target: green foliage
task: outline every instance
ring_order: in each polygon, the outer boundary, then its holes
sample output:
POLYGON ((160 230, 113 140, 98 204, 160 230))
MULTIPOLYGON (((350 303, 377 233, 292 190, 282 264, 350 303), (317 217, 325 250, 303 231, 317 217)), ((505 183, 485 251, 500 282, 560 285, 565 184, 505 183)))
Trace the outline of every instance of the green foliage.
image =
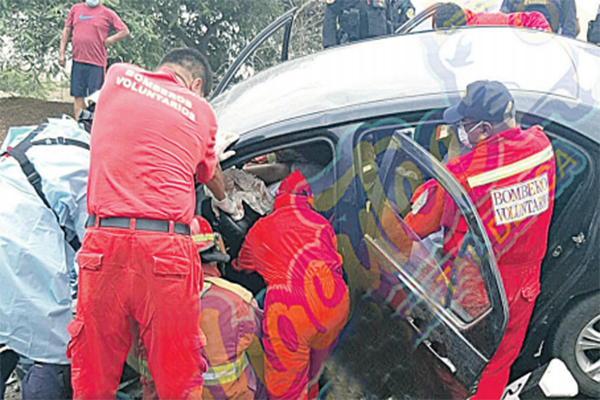
MULTIPOLYGON (((322 0, 282 0, 284 12, 294 7, 296 8, 291 34, 288 53, 289 59, 293 59, 322 50, 322 23, 325 4, 322 0)), ((231 83, 235 83, 263 70, 279 63, 281 58, 284 29, 280 29, 260 46, 250 57, 231 83)), ((227 70, 216 71, 221 74, 227 70)))
POLYGON ((286 8, 297 7, 290 43, 290 59, 313 53, 322 50, 322 26, 325 2, 318 0, 285 0, 286 8))
MULTIPOLYGON (((290 53, 293 57, 321 49, 320 31, 323 3, 318 0, 104 0, 103 4, 115 10, 130 29, 132 36, 108 49, 109 63, 117 61, 130 62, 150 69, 155 67, 168 48, 185 46, 196 48, 207 55, 218 78, 224 73, 242 49, 265 27, 288 8, 296 5, 302 10, 298 14, 299 27, 293 32, 290 53)), ((0 90, 11 88, 21 94, 43 92, 49 84, 67 73, 58 65, 58 50, 65 21, 70 7, 79 1, 49 0, 0 0, 0 38, 3 42, 0 48, 0 90)), ((280 56, 281 34, 268 41, 252 60, 252 71, 261 70, 277 62, 280 56)))
POLYGON ((64 14, 59 1, 49 2, 38 8, 35 13, 28 13, 21 9, 21 2, 1 0, 0 5, 0 38, 1 42, 0 55, 0 90, 29 96, 44 97, 48 92, 51 86, 49 77, 57 75, 59 71, 58 63, 48 63, 49 55, 54 47, 58 49, 62 27, 60 20, 64 14), (28 29, 34 25, 37 29, 28 29))

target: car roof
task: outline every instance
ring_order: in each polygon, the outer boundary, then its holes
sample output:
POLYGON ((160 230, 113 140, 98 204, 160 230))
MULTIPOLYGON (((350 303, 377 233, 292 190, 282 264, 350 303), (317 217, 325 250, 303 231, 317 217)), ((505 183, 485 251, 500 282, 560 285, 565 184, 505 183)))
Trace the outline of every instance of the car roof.
MULTIPOLYGON (((314 115, 326 116, 343 110, 400 100, 418 103, 421 98, 435 96, 453 100, 470 82, 482 79, 502 81, 515 96, 519 108, 519 94, 542 98, 554 97, 596 108, 600 102, 600 47, 549 33, 508 27, 480 27, 459 29, 452 32, 422 32, 414 34, 380 38, 333 48, 284 63, 266 70, 232 87, 212 101, 219 123, 219 129, 236 132, 243 135, 271 125, 276 125, 314 115)), ((600 118, 595 111, 593 118, 600 118)))

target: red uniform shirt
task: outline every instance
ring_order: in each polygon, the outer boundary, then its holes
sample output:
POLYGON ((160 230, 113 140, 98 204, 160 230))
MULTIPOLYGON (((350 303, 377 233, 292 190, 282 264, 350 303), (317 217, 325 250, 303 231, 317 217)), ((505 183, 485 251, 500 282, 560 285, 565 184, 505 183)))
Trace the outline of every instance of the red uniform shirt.
POLYGON ((548 22, 543 14, 539 12, 517 12, 508 14, 500 13, 478 13, 476 14, 468 10, 464 10, 467 18, 467 25, 498 25, 503 26, 503 25, 520 27, 541 30, 549 32, 553 32, 552 31, 548 22))
MULTIPOLYGON (((311 267, 320 269, 320 265, 326 265, 330 270, 327 275, 334 274, 342 276, 342 262, 341 257, 337 251, 337 240, 332 226, 326 219, 312 209, 306 197, 287 194, 278 194, 275 201, 273 213, 258 220, 246 236, 235 267, 239 270, 257 271, 265 280, 268 285, 302 281, 307 269, 311 267), (281 227, 287 227, 284 234, 281 227), (302 257, 297 256, 301 250, 302 257)), ((297 290, 304 290, 301 286, 297 290)))
POLYGON ((168 220, 190 224, 193 218, 195 206, 194 173, 200 182, 207 182, 213 177, 217 161, 214 148, 217 125, 215 116, 209 104, 180 84, 172 71, 165 69, 155 72, 150 72, 129 64, 115 64, 109 71, 97 104, 91 138, 91 156, 88 189, 88 214, 102 217, 131 217, 168 220))
MULTIPOLYGON (((525 131, 518 127, 497 134, 480 143, 469 153, 451 160, 447 165, 448 169, 463 186, 476 206, 490 240, 500 270, 539 265, 546 252, 548 231, 553 208, 555 183, 555 161, 551 143, 538 125, 525 131)), ((446 252, 457 251, 467 230, 467 225, 456 209, 455 204, 434 181, 430 181, 417 190, 413 198, 413 211, 407 215, 406 222, 422 237, 441 226, 447 227, 452 234, 448 234, 444 245, 446 252)))
POLYGON ((340 331, 346 323, 349 307, 348 290, 342 275, 342 258, 338 252, 334 229, 328 221, 310 206, 312 192, 301 171, 295 171, 282 181, 274 205, 274 212, 259 219, 247 234, 234 267, 238 269, 256 271, 266 280, 267 288, 265 298, 262 342, 265 350, 265 384, 271 399, 312 399, 318 396, 318 377, 325 362, 333 349, 340 331))
POLYGON ((107 59, 107 51, 104 45, 104 41, 108 36, 111 27, 117 32, 127 28, 126 26, 115 12, 102 5, 95 7, 89 7, 84 3, 77 3, 71 7, 64 27, 73 27, 72 37, 73 49, 73 59, 78 62, 104 67, 107 59))

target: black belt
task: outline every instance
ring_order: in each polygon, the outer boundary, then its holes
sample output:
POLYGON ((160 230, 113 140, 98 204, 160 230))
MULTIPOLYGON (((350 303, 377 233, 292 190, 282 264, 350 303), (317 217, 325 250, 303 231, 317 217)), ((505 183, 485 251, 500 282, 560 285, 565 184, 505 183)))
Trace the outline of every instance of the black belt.
MULTIPOLYGON (((135 230, 153 231, 162 232, 169 232, 170 221, 138 218, 111 217, 109 218, 100 218, 98 225, 100 227, 107 227, 129 229, 132 218, 135 221, 135 230)), ((173 223, 173 232, 184 235, 190 235, 190 230, 189 226, 181 223, 173 223)), ((86 223, 86 227, 96 226, 96 216, 90 216, 86 223)))

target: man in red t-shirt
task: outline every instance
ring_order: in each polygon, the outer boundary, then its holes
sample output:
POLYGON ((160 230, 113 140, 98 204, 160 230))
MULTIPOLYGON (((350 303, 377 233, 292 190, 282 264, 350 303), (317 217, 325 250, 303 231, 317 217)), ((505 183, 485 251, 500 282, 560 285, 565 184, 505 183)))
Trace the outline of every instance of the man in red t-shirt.
POLYGON ((124 362, 132 342, 131 325, 138 325, 141 338, 148 352, 148 364, 160 398, 176 399, 200 398, 203 384, 202 373, 206 371, 206 362, 201 358, 204 336, 199 328, 201 273, 198 255, 189 233, 195 209, 195 180, 206 184, 217 200, 215 205, 224 212, 233 213, 232 203, 225 195, 218 159, 220 143, 215 144, 217 125, 211 106, 201 97, 211 89, 211 68, 202 54, 190 49, 178 49, 167 53, 154 73, 129 64, 115 64, 110 70, 97 103, 92 132, 87 204, 90 217, 78 259, 80 275, 77 317, 67 328, 72 337, 67 352, 72 361, 72 379, 75 399, 114 398, 124 362))
POLYGON ((517 12, 509 14, 499 13, 475 13, 467 9, 463 9, 454 3, 438 3, 433 19, 433 23, 434 29, 450 29, 462 26, 484 25, 501 26, 513 26, 552 32, 550 25, 543 14, 535 11, 531 12, 517 12))
POLYGON ((73 65, 71 75, 71 95, 75 98, 74 107, 74 115, 77 119, 80 111, 84 108, 84 98, 100 89, 103 83, 107 57, 107 47, 129 36, 129 29, 114 11, 100 4, 100 0, 87 0, 71 7, 63 30, 59 53, 59 64, 64 67, 66 47, 72 32, 73 34, 73 65), (109 37, 108 35, 111 28, 115 30, 115 34, 109 37))

